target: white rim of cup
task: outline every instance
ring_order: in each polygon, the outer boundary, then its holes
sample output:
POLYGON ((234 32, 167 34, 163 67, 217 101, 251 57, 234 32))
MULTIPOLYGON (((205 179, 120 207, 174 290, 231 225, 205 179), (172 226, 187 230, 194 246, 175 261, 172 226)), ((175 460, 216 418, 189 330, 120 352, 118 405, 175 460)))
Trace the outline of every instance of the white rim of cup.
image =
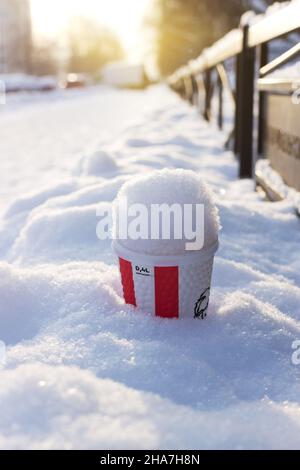
POLYGON ((152 255, 137 253, 122 246, 118 240, 113 240, 112 245, 113 250, 117 256, 123 259, 148 266, 159 267, 183 266, 197 264, 211 260, 217 251, 219 246, 219 241, 217 240, 213 245, 208 248, 197 251, 188 251, 182 255, 167 255, 163 256, 157 255, 152 255))

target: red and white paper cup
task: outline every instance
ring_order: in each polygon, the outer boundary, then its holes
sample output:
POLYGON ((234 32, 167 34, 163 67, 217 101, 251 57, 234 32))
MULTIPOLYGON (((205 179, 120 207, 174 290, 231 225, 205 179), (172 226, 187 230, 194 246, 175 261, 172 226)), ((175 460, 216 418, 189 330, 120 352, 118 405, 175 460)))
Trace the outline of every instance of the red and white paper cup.
POLYGON ((153 315, 164 318, 197 318, 202 319, 206 317, 209 302, 214 256, 218 248, 218 242, 209 248, 174 256, 168 256, 146 255, 134 252, 122 246, 120 241, 113 240, 113 250, 118 258, 125 302, 153 315))

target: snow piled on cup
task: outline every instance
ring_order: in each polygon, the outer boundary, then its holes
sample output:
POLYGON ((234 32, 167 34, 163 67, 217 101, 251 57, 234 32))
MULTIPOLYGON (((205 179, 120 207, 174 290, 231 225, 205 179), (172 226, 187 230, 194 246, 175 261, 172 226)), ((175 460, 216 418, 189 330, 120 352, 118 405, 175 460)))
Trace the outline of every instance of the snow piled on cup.
MULTIPOLYGON (((212 246, 217 242, 220 225, 218 209, 215 207, 213 195, 211 191, 198 174, 192 171, 180 169, 174 170, 165 169, 160 171, 155 171, 133 178, 122 186, 114 203, 113 218, 113 230, 114 238, 118 239, 119 215, 116 209, 122 199, 127 199, 128 206, 135 204, 142 204, 147 207, 149 214, 152 204, 179 204, 183 207, 186 204, 204 204, 204 244, 203 249, 207 249, 212 246)), ((154 240, 149 236, 147 240, 140 239, 136 240, 129 239, 123 239, 119 241, 123 247, 138 253, 153 255, 182 255, 186 253, 186 243, 190 241, 184 237, 180 240, 173 239, 169 240, 160 239, 154 240)))
POLYGON ((211 281, 214 257, 218 247, 218 234, 220 226, 218 211, 213 201, 212 193, 198 175, 192 171, 182 170, 164 170, 151 173, 144 176, 135 178, 123 185, 114 204, 113 249, 118 258, 125 302, 155 316, 166 318, 196 318, 203 319, 207 316, 210 294, 211 281), (161 232, 158 239, 151 238, 151 207, 163 204, 170 206, 174 204, 180 205, 183 214, 186 206, 202 205, 203 209, 202 225, 199 229, 202 233, 202 248, 196 251, 187 251, 187 244, 192 241, 186 238, 184 229, 181 239, 176 239, 173 231, 171 239, 164 239, 161 232), (125 200, 128 208, 135 204, 139 204, 147 208, 149 219, 146 224, 148 232, 148 238, 119 238, 120 221, 123 215, 119 210, 125 200))

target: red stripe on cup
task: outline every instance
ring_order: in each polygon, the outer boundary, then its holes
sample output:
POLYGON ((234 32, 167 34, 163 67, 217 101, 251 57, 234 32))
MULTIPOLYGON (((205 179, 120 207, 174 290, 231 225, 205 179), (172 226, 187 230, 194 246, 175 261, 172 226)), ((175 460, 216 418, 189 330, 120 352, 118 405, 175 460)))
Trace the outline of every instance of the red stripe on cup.
POLYGON ((132 264, 128 261, 121 258, 119 258, 119 262, 122 282, 125 302, 132 305, 136 306, 136 302, 133 277, 132 264))
POLYGON ((179 318, 179 294, 178 290, 179 282, 178 267, 155 267, 155 312, 156 316, 167 318, 179 318))

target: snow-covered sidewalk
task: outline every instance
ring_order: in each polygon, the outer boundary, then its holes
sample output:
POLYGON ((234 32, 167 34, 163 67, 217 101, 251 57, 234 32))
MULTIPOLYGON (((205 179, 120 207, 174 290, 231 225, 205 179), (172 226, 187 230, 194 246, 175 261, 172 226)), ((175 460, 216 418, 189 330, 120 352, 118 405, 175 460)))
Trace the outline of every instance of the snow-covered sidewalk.
POLYGON ((69 99, 58 99, 17 106, 0 116, 0 132, 2 213, 0 233, 0 338, 7 346, 6 363, 0 370, 0 448, 84 449, 117 448, 300 448, 300 367, 292 364, 293 342, 300 339, 300 223, 289 202, 267 203, 255 192, 253 181, 237 180, 237 165, 232 154, 223 150, 224 135, 201 120, 195 111, 164 87, 154 87, 144 92, 131 92, 102 89, 70 95, 69 99), (99 241, 96 236, 97 205, 109 206, 123 183, 136 174, 165 167, 195 169, 214 190, 223 226, 215 265, 209 315, 205 321, 183 320, 173 321, 154 318, 124 305, 117 267, 108 241, 99 241), (136 121, 121 130, 127 118, 136 121))

